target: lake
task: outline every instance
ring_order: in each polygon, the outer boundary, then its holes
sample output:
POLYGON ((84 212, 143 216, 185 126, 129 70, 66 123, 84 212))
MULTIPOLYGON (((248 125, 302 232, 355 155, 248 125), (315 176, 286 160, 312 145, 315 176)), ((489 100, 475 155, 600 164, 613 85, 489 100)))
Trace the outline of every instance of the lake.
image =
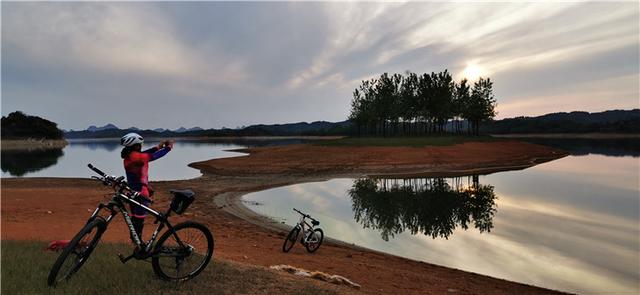
MULTIPOLYGON (((254 211, 290 225, 300 218, 291 208, 297 208, 320 220, 325 235, 354 244, 413 259, 515 281, 564 291, 584 293, 618 293, 635 294, 639 292, 640 238, 639 161, 637 150, 640 145, 618 149, 603 149, 601 144, 583 144, 579 147, 567 148, 573 155, 523 170, 453 178, 385 179, 336 179, 324 182, 299 184, 249 194, 244 197, 246 205, 254 211)), ((298 243, 292 251, 302 251, 298 243)))
MULTIPOLYGON (((92 163, 106 173, 116 175, 124 175, 122 160, 120 156, 121 147, 118 139, 102 139, 98 140, 69 140, 69 144, 64 149, 2 151, 1 169, 3 178, 10 177, 82 177, 87 178, 95 174, 87 168, 87 164, 92 163)), ((248 139, 244 140, 180 140, 175 143, 173 150, 161 159, 152 162, 149 177, 151 181, 186 179, 194 178, 201 175, 199 170, 188 167, 189 163, 217 158, 242 156, 242 153, 230 152, 225 150, 257 146, 275 145, 301 143, 306 141, 301 139, 281 139, 265 140, 248 139)), ((143 148, 148 148, 156 145, 160 142, 151 140, 146 142, 143 148)))

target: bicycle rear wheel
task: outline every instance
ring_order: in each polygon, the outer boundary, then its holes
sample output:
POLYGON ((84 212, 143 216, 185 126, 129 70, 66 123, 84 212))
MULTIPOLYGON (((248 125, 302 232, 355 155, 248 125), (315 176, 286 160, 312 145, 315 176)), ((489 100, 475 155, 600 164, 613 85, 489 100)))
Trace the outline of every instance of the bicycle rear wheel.
POLYGON ((162 235, 154 248, 157 252, 152 259, 152 263, 154 271, 161 279, 169 281, 185 281, 193 278, 199 274, 208 264, 213 256, 214 244, 213 236, 207 227, 198 223, 188 221, 175 226, 173 231, 169 230, 162 235))
POLYGON ((87 260, 97 245, 102 235, 106 229, 106 222, 103 218, 99 217, 86 224, 85 226, 71 241, 63 251, 54 264, 48 276, 48 286, 54 286, 59 282, 68 280, 72 275, 76 273, 87 260))
POLYGON ((291 248, 292 248, 296 241, 300 231, 300 228, 296 226, 289 233, 284 242, 283 247, 283 252, 289 252, 291 248))

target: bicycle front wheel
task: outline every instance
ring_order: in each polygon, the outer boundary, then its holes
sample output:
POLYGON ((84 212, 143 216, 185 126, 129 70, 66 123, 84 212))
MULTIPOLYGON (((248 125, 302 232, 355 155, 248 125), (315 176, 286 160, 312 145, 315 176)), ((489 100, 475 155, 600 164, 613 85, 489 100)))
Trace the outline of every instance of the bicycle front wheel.
POLYGON ((316 228, 311 232, 309 237, 307 239, 305 245, 306 250, 310 253, 314 252, 319 248, 322 243, 323 239, 323 232, 320 228, 316 228))
POLYGON ((300 228, 296 226, 290 231, 288 235, 285 239, 282 250, 284 251, 282 252, 289 252, 291 248, 292 248, 296 241, 300 231, 300 228))
POLYGON ((161 279, 169 281, 185 281, 193 278, 203 271, 213 256, 214 242, 213 236, 207 227, 201 224, 189 221, 176 225, 173 229, 173 231, 169 230, 162 235, 155 247, 156 254, 152 257, 152 263, 154 271, 161 279))
POLYGON ((103 218, 99 217, 86 224, 84 228, 75 236, 63 251, 54 264, 48 277, 48 285, 53 286, 62 281, 66 281, 79 270, 82 265, 86 262, 98 243, 107 226, 106 222, 103 218))

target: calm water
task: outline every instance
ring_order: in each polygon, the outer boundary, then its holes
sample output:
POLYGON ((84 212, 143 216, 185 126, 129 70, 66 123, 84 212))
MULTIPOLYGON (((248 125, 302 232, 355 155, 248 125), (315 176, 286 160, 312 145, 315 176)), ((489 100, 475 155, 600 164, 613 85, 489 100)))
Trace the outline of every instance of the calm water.
POLYGON ((585 293, 620 293, 637 294, 640 290, 640 217, 639 183, 640 163, 635 153, 619 152, 614 156, 587 153, 582 148, 571 156, 520 171, 504 172, 474 177, 382 180, 360 179, 337 179, 325 182, 301 184, 254 193, 244 196, 248 206, 257 212, 293 225, 299 217, 290 208, 296 207, 319 219, 326 235, 345 241, 405 257, 506 279, 565 291, 585 293))
MULTIPOLYGON (((25 151, 3 151, 1 165, 2 177, 89 177, 94 174, 85 166, 90 162, 107 173, 117 175, 124 175, 120 154, 121 148, 118 138, 109 140, 72 140, 63 150, 25 151)), ((162 158, 151 163, 150 180, 164 180, 187 179, 201 176, 199 170, 188 167, 188 163, 216 158, 239 156, 244 154, 224 151, 226 150, 253 146, 297 143, 301 140, 292 140, 253 141, 215 142, 191 141, 179 141, 175 143, 173 150, 162 158)), ((155 145, 159 142, 151 141, 145 144, 145 149, 155 145)))

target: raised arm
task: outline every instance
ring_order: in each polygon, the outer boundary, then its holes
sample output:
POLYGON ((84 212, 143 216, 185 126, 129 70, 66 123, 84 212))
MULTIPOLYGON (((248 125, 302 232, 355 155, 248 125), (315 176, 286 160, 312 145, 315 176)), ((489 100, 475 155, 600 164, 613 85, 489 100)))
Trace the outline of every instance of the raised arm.
POLYGON ((156 149, 151 153, 149 153, 150 155, 149 161, 153 161, 162 157, 168 153, 170 150, 171 152, 171 147, 165 146, 167 147, 159 148, 161 149, 156 148, 152 148, 152 149, 156 149))

